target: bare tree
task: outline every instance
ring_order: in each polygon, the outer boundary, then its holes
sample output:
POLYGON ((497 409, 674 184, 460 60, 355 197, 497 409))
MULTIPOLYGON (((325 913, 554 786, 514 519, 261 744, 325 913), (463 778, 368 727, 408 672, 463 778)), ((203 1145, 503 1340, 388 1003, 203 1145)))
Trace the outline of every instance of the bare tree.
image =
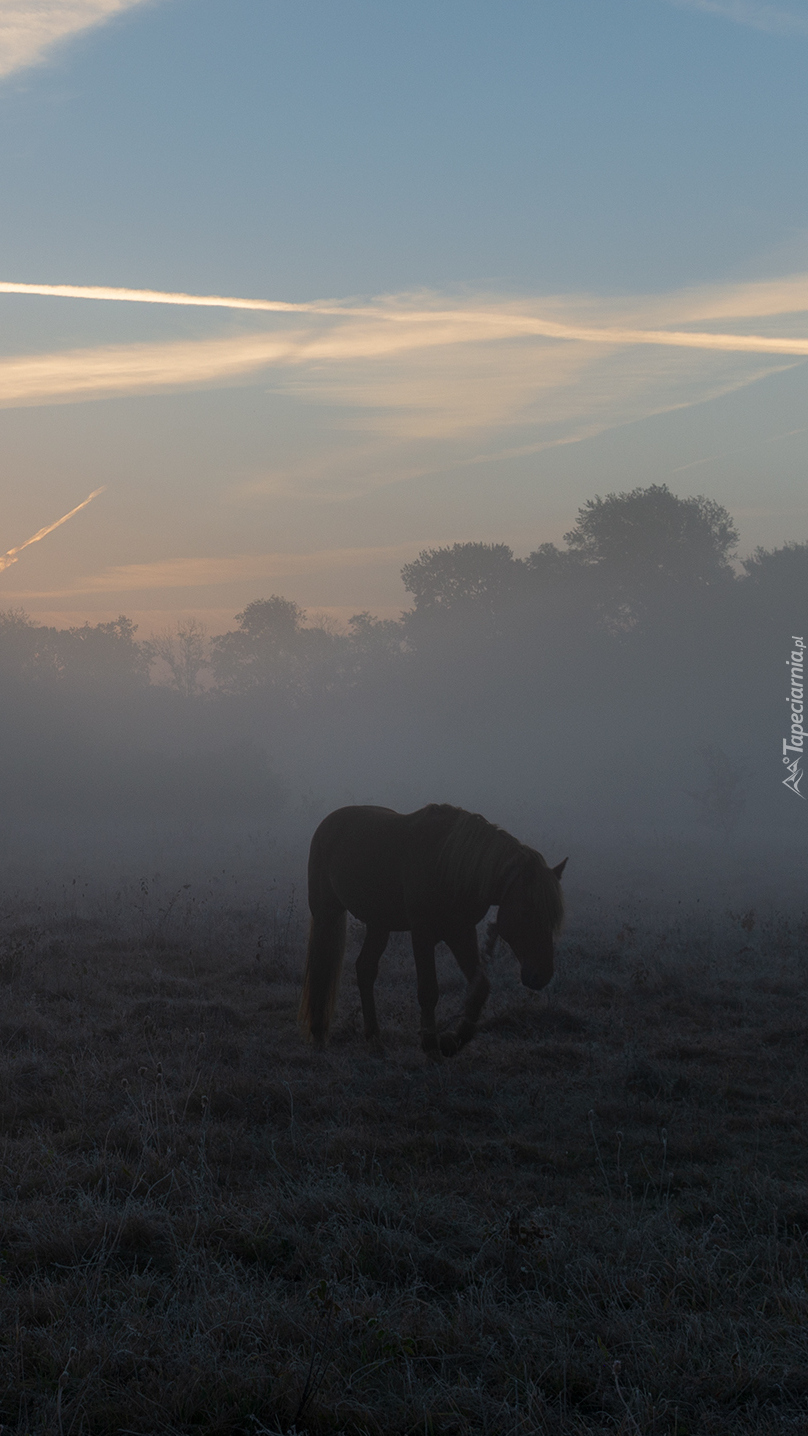
POLYGON ((194 617, 178 620, 173 629, 167 629, 153 637, 147 644, 150 658, 161 661, 170 672, 169 685, 187 698, 194 697, 202 691, 200 676, 208 664, 208 645, 207 632, 203 624, 194 617))

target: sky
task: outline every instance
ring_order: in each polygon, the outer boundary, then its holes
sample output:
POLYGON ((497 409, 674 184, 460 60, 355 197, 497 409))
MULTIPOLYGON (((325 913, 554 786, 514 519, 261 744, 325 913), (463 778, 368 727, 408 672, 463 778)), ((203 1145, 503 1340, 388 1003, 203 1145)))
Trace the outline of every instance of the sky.
POLYGON ((61 626, 129 615, 143 636, 193 613, 217 633, 251 600, 279 593, 340 624, 362 609, 393 617, 407 604, 399 569, 425 547, 470 540, 509 543, 519 556, 564 535, 589 497, 658 482, 726 504, 741 530, 740 553, 808 538, 808 193, 803 166, 808 143, 808 0, 496 0, 115 0, 0 0, 0 483, 0 605, 61 626))

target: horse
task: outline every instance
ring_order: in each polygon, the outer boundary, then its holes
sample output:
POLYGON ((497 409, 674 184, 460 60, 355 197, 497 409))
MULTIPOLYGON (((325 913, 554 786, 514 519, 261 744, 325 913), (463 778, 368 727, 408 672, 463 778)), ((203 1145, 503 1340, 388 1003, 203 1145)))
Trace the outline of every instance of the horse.
POLYGON ((522 984, 535 991, 545 988, 554 971, 553 938, 563 919, 563 899, 560 882, 567 858, 552 869, 541 855, 480 815, 446 804, 431 804, 407 815, 377 806, 347 806, 334 811, 317 827, 311 842, 308 869, 308 893, 311 921, 299 1022, 304 1033, 319 1049, 325 1045, 336 999, 346 941, 347 912, 367 926, 356 966, 365 1036, 373 1051, 383 1053, 374 999, 374 982, 391 932, 410 932, 417 976, 421 1046, 426 1054, 452 1056, 472 1038, 491 987, 479 954, 476 927, 492 905, 498 908, 497 920, 489 925, 487 951, 491 952, 498 936, 510 946, 520 965, 522 984), (437 1035, 435 1013, 439 995, 434 950, 440 940, 448 945, 468 983, 464 1012, 456 1032, 437 1035))

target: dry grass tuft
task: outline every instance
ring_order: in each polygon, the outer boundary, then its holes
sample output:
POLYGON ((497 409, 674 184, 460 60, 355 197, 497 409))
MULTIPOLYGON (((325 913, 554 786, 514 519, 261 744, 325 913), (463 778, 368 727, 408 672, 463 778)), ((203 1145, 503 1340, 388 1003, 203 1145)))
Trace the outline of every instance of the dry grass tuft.
MULTIPOLYGON (((7 918, 0 943, 0 1419, 4 1431, 80 1436, 310 1432, 381 1436, 618 1433, 628 1436, 780 1436, 808 1429, 808 1236, 805 930, 785 921, 705 920, 643 932, 641 922, 569 926, 549 998, 526 992, 505 952, 493 958, 494 996, 478 1039, 453 1060, 429 1065, 419 1052, 412 961, 402 941, 385 958, 378 991, 389 1056, 382 1062, 364 1051, 356 990, 345 975, 332 1045, 323 1056, 304 1047, 294 1025, 303 948, 295 913, 280 921, 260 909, 194 910, 192 893, 165 918, 140 902, 131 934, 117 908, 106 917, 7 918)), ((463 988, 448 963, 444 970, 445 1012, 459 1007, 463 988)))

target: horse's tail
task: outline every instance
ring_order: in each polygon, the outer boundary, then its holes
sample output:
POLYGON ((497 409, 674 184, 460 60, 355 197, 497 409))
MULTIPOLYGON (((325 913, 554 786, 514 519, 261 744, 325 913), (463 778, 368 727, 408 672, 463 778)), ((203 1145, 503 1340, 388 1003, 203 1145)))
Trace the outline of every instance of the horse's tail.
POLYGON ((346 941, 347 915, 344 910, 335 914, 313 915, 311 921, 303 989, 298 1016, 298 1020, 306 1035, 310 1036, 316 1046, 322 1046, 326 1041, 336 1001, 346 941))

